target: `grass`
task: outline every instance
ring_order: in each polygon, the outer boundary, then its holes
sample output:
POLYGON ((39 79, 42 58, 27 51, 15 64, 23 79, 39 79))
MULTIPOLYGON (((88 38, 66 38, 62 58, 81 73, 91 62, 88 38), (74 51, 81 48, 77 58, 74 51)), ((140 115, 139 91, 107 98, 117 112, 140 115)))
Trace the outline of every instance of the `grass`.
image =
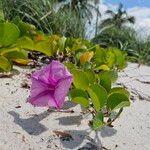
MULTIPOLYGON (((74 13, 76 12, 70 11, 67 9, 59 9, 57 12, 54 6, 54 5, 56 1, 54 0, 2 0, 2 5, 3 11, 1 8, 0 11, 0 19, 4 19, 3 18, 2 12, 4 12, 5 20, 7 20, 11 21, 17 17, 24 21, 35 25, 37 28, 45 33, 50 34, 58 34, 62 36, 71 37, 81 38, 85 38, 85 22, 74 13)), ((144 39, 138 36, 137 32, 132 28, 131 27, 123 26, 121 30, 119 30, 115 27, 111 28, 104 28, 102 31, 101 29, 99 33, 92 41, 93 43, 97 43, 103 46, 107 47, 111 46, 116 47, 122 50, 126 50, 128 52, 131 61, 142 63, 149 65, 150 65, 150 37, 144 39)))
POLYGON ((14 19, 15 17, 19 17, 20 19, 24 21, 32 24, 36 26, 37 28, 45 33, 52 34, 58 34, 62 36, 65 36, 80 37, 84 38, 85 34, 84 22, 81 21, 72 11, 68 11, 60 9, 59 11, 56 11, 56 7, 54 7, 55 3, 54 2, 56 1, 52 0, 7 0, 3 0, 2 2, 3 10, 5 17, 5 19, 10 21, 14 19))
POLYGON ((135 62, 141 63, 143 64, 150 65, 150 36, 146 38, 139 37, 138 33, 133 28, 124 26, 121 30, 119 30, 115 27, 111 28, 105 28, 104 30, 100 31, 100 33, 94 38, 92 40, 93 43, 97 43, 103 46, 107 46, 105 47, 111 46, 116 47, 122 50, 126 50, 129 56, 130 61, 135 62))

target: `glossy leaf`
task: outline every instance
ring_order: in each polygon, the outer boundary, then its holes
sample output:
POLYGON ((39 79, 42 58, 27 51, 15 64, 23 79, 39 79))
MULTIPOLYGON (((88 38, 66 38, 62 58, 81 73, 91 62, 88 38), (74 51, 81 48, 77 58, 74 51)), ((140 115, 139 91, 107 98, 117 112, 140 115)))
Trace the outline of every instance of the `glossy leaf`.
POLYGON ((89 102, 88 98, 89 100, 87 93, 85 91, 78 89, 74 89, 69 92, 69 96, 72 102, 74 102, 79 104, 86 108, 90 107, 89 106, 89 102))
POLYGON ((73 74, 73 83, 75 86, 77 88, 85 90, 86 89, 89 87, 89 81, 87 77, 83 71, 77 70, 75 69, 70 72, 73 74))
POLYGON ((94 71, 90 70, 85 70, 84 72, 88 79, 90 84, 94 84, 96 81, 95 75, 94 71))
POLYGON ((101 76, 101 75, 106 76, 110 79, 111 79, 111 82, 115 82, 117 80, 118 76, 118 75, 117 71, 113 70, 107 70, 109 71, 104 71, 98 75, 101 76))
POLYGON ((96 47, 95 58, 96 63, 102 63, 102 64, 106 63, 106 50, 105 50, 101 48, 97 45, 96 47))
POLYGON ((26 65, 28 64, 28 55, 26 51, 20 50, 22 51, 15 51, 9 52, 4 55, 8 60, 11 60, 19 64, 26 65))
POLYGON ((122 69, 126 67, 127 66, 126 59, 126 54, 127 56, 126 52, 122 52, 121 50, 117 49, 113 49, 113 51, 116 57, 116 62, 118 69, 122 69))
POLYGON ((115 70, 111 70, 107 72, 110 78, 111 78, 111 82, 115 82, 118 78, 118 72, 115 70))
POLYGON ((106 60, 107 58, 107 64, 109 68, 113 68, 115 64, 116 58, 114 53, 112 52, 114 51, 108 50, 107 51, 107 55, 106 60))
POLYGON ((107 91, 101 86, 97 84, 93 84, 87 89, 89 90, 87 90, 93 103, 94 107, 97 112, 101 110, 102 107, 106 104, 107 100, 107 91))
POLYGON ((100 66, 95 69, 101 70, 105 70, 104 71, 111 69, 106 65, 100 65, 100 66))
POLYGON ((47 56, 51 56, 53 52, 54 52, 51 48, 50 42, 47 40, 45 41, 41 41, 36 44, 33 50, 35 50, 47 55, 47 56))
POLYGON ((130 102, 128 96, 124 94, 120 93, 113 93, 109 95, 107 102, 107 106, 108 110, 112 110, 110 111, 117 109, 129 106, 130 104, 130 102))
POLYGON ((14 44, 14 41, 15 43, 18 38, 20 33, 20 32, 18 28, 15 24, 6 22, 7 23, 0 23, 0 47, 4 47, 8 46, 12 44, 14 44))
POLYGON ((8 47, 6 48, 1 48, 0 50, 0 54, 3 55, 4 55, 10 52, 16 51, 20 51, 20 48, 16 47, 8 47))
POLYGON ((130 94, 127 90, 121 87, 115 87, 113 88, 109 91, 109 95, 113 93, 121 93, 127 95, 128 99, 130 95, 130 94))
POLYGON ((29 36, 37 34, 36 33, 35 29, 36 31, 36 27, 33 25, 26 22, 26 23, 17 18, 15 18, 14 20, 13 18, 13 23, 18 27, 20 31, 20 35, 21 37, 24 36, 29 36))
POLYGON ((34 42, 31 38, 27 37, 23 37, 21 38, 17 41, 17 45, 18 47, 32 51, 32 50, 40 52, 46 54, 47 56, 51 56, 52 54, 52 48, 50 43, 49 40, 40 41, 35 43, 34 42))
POLYGON ((111 79, 108 73, 104 72, 105 73, 100 74, 100 85, 104 87, 105 88, 107 92, 109 92, 111 88, 111 79))
POLYGON ((17 40, 19 41, 16 42, 16 46, 22 49, 33 50, 34 48, 34 43, 32 39, 26 36, 23 37, 17 40))
POLYGON ((10 71, 11 69, 11 64, 7 58, 3 56, 0 56, 0 69, 2 69, 4 71, 10 71))

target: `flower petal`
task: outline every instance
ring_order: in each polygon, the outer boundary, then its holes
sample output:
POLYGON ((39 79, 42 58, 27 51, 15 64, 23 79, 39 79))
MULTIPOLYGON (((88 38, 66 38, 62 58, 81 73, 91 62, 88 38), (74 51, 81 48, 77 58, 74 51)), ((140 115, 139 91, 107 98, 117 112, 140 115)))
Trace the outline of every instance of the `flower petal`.
POLYGON ((52 63, 45 67, 40 70, 37 71, 32 74, 32 81, 30 98, 28 102, 35 106, 49 106, 57 108, 61 108, 63 105, 65 100, 65 96, 67 95, 70 85, 71 87, 72 80, 72 76, 65 66, 58 61, 52 61, 52 63))
POLYGON ((52 80, 51 75, 50 69, 51 71, 50 67, 51 69, 51 64, 47 66, 42 68, 42 69, 37 71, 32 74, 32 78, 34 78, 46 84, 53 85, 55 86, 56 82, 52 80))
POLYGON ((37 97, 31 98, 30 98, 29 102, 33 105, 39 107, 47 107, 51 106, 52 107, 56 107, 56 106, 53 96, 50 92, 48 93, 49 92, 45 92, 41 93, 42 94, 35 96, 37 97))
POLYGON ((64 104, 65 98, 68 92, 72 82, 72 77, 71 76, 67 78, 59 81, 54 93, 54 97, 58 107, 56 108, 62 108, 63 104, 64 104))
POLYGON ((65 66, 61 63, 58 61, 52 61, 50 68, 51 75, 50 73, 52 79, 54 80, 52 81, 56 81, 56 82, 61 79, 72 76, 65 66))

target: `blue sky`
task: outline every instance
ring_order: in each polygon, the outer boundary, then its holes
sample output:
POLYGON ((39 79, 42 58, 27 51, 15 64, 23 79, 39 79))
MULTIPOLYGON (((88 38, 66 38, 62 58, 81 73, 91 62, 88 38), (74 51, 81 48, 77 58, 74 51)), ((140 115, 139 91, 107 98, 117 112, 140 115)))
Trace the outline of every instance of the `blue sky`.
MULTIPOLYGON (((99 7, 100 13, 101 11, 102 16, 99 21, 106 19, 108 17, 105 13, 106 11, 112 9, 110 10, 116 11, 118 7, 119 3, 122 3, 129 16, 134 16, 136 20, 136 23, 132 26, 142 38, 149 36, 150 36, 150 0, 99 0, 103 3, 100 3, 99 7)), ((93 28, 92 27, 90 28, 89 26, 89 37, 93 37, 94 36, 93 32, 93 28)), ((95 26, 95 19, 97 18, 93 18, 93 26, 95 26)), ((96 17, 96 14, 95 15, 96 17)))
POLYGON ((122 3, 124 7, 127 11, 129 15, 134 16, 136 18, 136 22, 134 26, 135 29, 143 36, 145 36, 150 35, 150 0, 101 0, 102 2, 102 7, 101 7, 103 14, 107 9, 111 9, 115 11, 117 8, 119 3, 122 3))
POLYGON ((114 5, 121 3, 125 6, 125 8, 140 7, 149 7, 150 9, 150 0, 103 0, 104 3, 107 4, 109 3, 110 5, 110 3, 114 5))

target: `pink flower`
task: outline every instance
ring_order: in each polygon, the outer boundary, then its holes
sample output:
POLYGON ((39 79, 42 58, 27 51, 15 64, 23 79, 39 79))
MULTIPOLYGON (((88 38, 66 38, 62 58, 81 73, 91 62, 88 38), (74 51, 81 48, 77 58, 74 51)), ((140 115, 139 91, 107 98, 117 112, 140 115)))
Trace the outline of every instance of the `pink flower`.
POLYGON ((45 67, 40 70, 33 73, 32 75, 32 79, 31 92, 30 97, 28 102, 35 106, 38 106, 45 107, 43 106, 52 107, 58 108, 56 109, 62 108, 63 104, 64 104, 65 98, 68 92, 72 82, 72 77, 71 73, 67 70, 65 66, 58 61, 52 61, 49 65, 45 67))

